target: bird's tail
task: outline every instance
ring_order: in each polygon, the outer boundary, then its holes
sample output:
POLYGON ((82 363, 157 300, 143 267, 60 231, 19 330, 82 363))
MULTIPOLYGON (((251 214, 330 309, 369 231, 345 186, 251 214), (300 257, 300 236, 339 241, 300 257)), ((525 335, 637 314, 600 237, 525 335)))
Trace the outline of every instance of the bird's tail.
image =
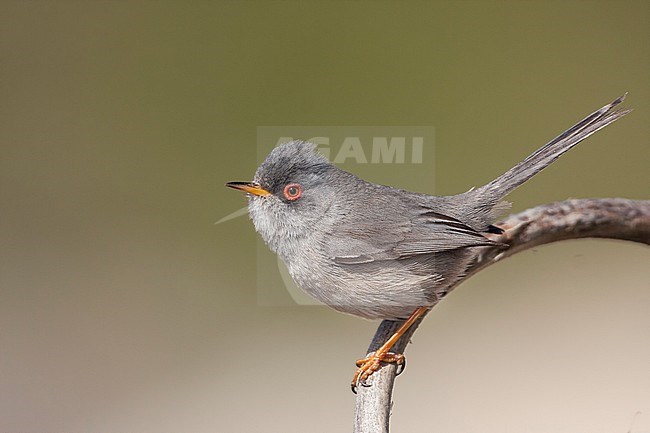
POLYGON ((481 196, 494 206, 509 193, 555 161, 556 159, 586 138, 630 112, 632 110, 614 110, 625 98, 627 93, 590 115, 539 149, 524 160, 488 184, 475 190, 477 196, 481 196))

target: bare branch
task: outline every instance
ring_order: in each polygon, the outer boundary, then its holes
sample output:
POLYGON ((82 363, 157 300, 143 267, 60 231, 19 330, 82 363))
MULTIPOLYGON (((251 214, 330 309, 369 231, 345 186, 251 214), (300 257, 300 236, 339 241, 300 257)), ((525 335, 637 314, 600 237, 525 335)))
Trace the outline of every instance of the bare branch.
MULTIPOLYGON (((650 201, 637 201, 622 199, 576 199, 539 206, 508 217, 496 225, 506 230, 503 234, 495 236, 498 240, 509 244, 510 248, 504 251, 496 248, 488 248, 478 261, 471 266, 466 277, 460 283, 470 276, 494 263, 521 251, 544 244, 562 240, 585 238, 605 238, 632 241, 650 245, 650 201)), ((356 399, 354 433, 367 433, 388 432, 392 393, 396 370, 396 366, 388 363, 370 377, 368 387, 360 386, 356 399)), ((374 351, 399 328, 401 322, 382 321, 367 352, 374 351)), ((391 350, 397 353, 403 353, 409 340, 419 325, 418 320, 391 350)))

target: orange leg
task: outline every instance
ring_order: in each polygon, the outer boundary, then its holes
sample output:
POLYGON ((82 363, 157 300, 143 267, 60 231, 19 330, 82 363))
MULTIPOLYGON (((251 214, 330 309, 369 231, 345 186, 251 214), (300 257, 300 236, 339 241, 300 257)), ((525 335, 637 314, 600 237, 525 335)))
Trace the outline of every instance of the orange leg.
POLYGON ((365 384, 365 381, 376 371, 380 368, 381 362, 395 363, 398 365, 405 365, 405 355, 390 352, 390 350, 402 336, 421 316, 427 312, 430 307, 420 307, 415 310, 396 332, 376 351, 371 353, 366 357, 357 361, 356 364, 358 368, 352 380, 351 385, 352 390, 356 395, 356 389, 358 384, 365 384))

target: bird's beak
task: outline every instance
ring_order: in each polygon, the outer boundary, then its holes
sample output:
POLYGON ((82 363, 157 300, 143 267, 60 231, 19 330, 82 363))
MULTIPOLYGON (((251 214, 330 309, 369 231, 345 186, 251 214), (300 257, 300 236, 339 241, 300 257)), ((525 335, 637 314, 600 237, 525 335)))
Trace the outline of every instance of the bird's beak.
POLYGON ((271 195, 271 193, 263 188, 259 184, 252 182, 228 182, 225 186, 235 189, 241 190, 247 193, 252 194, 256 196, 261 196, 263 197, 271 195))

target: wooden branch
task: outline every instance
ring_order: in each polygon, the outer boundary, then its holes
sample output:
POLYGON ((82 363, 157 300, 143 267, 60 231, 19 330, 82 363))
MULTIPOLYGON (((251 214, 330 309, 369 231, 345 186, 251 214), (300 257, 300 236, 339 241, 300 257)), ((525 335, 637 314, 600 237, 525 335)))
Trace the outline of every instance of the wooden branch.
MULTIPOLYGON (((506 251, 495 248, 487 248, 480 258, 470 268, 467 275, 456 286, 475 273, 503 259, 526 249, 561 240, 584 238, 605 238, 632 241, 650 245, 650 201, 638 201, 622 199, 576 199, 542 205, 511 216, 496 224, 505 230, 504 234, 494 236, 495 240, 507 243, 511 246, 506 251)), ((387 433, 389 429, 389 420, 392 403, 392 392, 397 368, 392 364, 386 364, 371 376, 367 386, 359 386, 356 399, 354 433, 387 433)), ((368 349, 368 354, 375 350, 399 328, 401 322, 382 321, 368 349)), ((403 353, 411 337, 419 325, 421 319, 409 329, 393 348, 392 352, 403 353)))

